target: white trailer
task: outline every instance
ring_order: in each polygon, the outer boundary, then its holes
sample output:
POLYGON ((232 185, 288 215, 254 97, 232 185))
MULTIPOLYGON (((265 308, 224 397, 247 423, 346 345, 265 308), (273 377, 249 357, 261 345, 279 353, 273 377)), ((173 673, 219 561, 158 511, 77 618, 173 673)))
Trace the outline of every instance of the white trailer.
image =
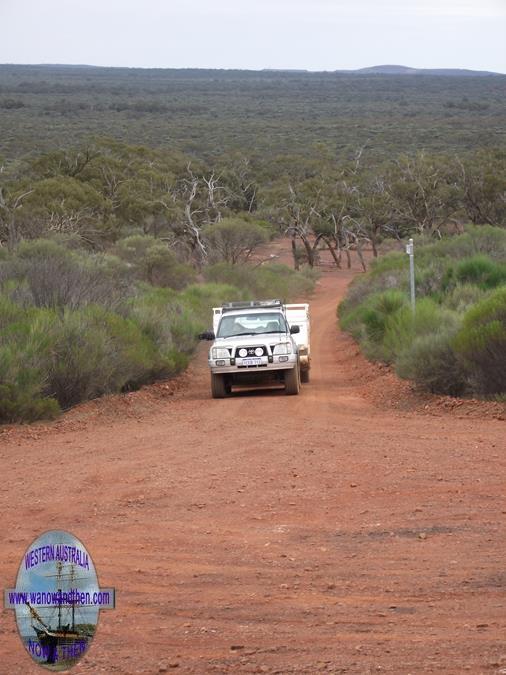
POLYGON ((298 346, 300 363, 301 377, 301 381, 305 383, 309 382, 309 375, 311 358, 310 341, 310 325, 309 304, 305 303, 300 303, 296 304, 289 304, 285 305, 285 310, 287 321, 290 326, 298 325, 301 331, 293 335, 294 340, 298 346))

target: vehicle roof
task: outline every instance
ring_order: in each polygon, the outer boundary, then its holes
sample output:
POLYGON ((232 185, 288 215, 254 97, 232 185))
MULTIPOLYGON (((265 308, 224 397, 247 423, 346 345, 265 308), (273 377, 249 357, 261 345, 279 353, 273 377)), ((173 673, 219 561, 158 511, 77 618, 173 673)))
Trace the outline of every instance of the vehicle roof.
POLYGON ((253 315, 262 314, 271 314, 276 313, 280 314, 284 316, 284 312, 278 307, 267 307, 263 308, 249 308, 229 310, 224 314, 222 314, 222 318, 228 316, 242 315, 249 314, 253 315))

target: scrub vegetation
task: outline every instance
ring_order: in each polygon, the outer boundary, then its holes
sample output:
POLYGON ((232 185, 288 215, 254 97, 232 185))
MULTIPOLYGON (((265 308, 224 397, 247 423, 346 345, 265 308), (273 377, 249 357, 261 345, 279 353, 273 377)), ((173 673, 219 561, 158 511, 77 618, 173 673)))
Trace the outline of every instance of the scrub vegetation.
POLYGON ((369 358, 394 365, 399 375, 413 380, 429 391, 442 394, 496 397, 506 393, 506 230, 500 228, 468 226, 462 234, 437 243, 427 242, 426 238, 415 239, 416 257, 416 284, 418 288, 418 300, 413 314, 409 299, 408 257, 403 254, 391 253, 379 259, 368 273, 354 281, 347 298, 338 309, 342 326, 358 340, 369 358))
POLYGON ((177 70, 56 66, 32 66, 0 65, 0 153, 13 157, 89 141, 90 137, 109 137, 154 148, 175 149, 199 158, 212 159, 245 153, 267 170, 274 159, 279 166, 288 155, 300 167, 327 154, 340 162, 353 158, 357 149, 365 146, 376 160, 419 149, 434 152, 462 152, 495 147, 504 140, 505 126, 506 76, 485 76, 397 75, 181 69, 177 70))
POLYGON ((106 393, 133 389, 158 378, 171 376, 186 365, 199 331, 209 326, 209 307, 225 300, 259 297, 295 298, 313 288, 323 248, 338 267, 349 266, 353 253, 367 270, 370 250, 376 260, 367 277, 358 278, 341 310, 343 324, 359 338, 370 357, 394 363, 399 373, 435 391, 493 396, 504 391, 504 257, 506 156, 503 77, 396 76, 222 71, 169 71, 75 67, 0 66, 0 421, 29 420, 57 414, 58 410, 106 393), (417 282, 419 301, 415 318, 407 305, 406 255, 397 253, 376 257, 391 243, 413 235, 417 237, 417 282), (254 256, 259 247, 280 234, 292 237, 293 269, 254 256))
POLYGON ((157 379, 170 377, 185 367, 196 345, 198 333, 208 328, 210 307, 226 301, 254 298, 261 288, 262 295, 274 296, 282 289, 288 296, 312 288, 312 278, 277 264, 236 276, 226 263, 208 268, 209 281, 196 283, 193 268, 166 259, 157 269, 156 282, 163 278, 164 286, 155 285, 147 278, 152 254, 148 245, 136 257, 135 264, 128 262, 124 253, 132 239, 137 243, 151 244, 150 238, 139 235, 118 241, 116 255, 73 248, 57 240, 40 239, 21 243, 12 253, 4 254, 0 267, 1 282, 0 301, 0 421, 31 420, 54 416, 59 410, 107 393, 132 390, 157 379))

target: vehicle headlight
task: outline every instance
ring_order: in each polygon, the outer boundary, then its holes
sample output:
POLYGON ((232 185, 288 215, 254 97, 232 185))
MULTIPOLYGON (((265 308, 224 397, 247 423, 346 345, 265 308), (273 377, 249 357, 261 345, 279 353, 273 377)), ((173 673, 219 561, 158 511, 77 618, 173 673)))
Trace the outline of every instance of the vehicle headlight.
POLYGON ((259 347, 255 349, 255 354, 258 358, 259 357, 263 355, 263 349, 260 347, 259 347))
POLYGON ((273 354, 278 355, 284 355, 291 354, 292 350, 291 345, 291 343, 283 343, 279 344, 274 347, 273 354))
POLYGON ((215 359, 226 359, 230 358, 230 354, 228 349, 224 348, 218 348, 212 348, 212 358, 215 359))
POLYGON ((242 358, 246 357, 248 353, 246 349, 242 348, 241 348, 238 353, 241 358, 242 358))

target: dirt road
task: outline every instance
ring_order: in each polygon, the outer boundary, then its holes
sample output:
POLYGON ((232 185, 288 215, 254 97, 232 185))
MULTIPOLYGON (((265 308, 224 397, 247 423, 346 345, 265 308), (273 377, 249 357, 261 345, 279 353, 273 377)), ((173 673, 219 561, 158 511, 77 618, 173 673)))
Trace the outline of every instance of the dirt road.
MULTIPOLYGON (((364 361, 351 339, 337 331, 335 309, 352 273, 336 272, 324 275, 312 301, 313 379, 296 398, 277 392, 243 395, 225 400, 211 400, 204 344, 190 370, 176 383, 156 385, 141 392, 87 404, 49 425, 5 429, 0 435, 2 537, 0 567, 3 587, 13 586, 21 557, 29 543, 45 529, 68 529, 82 540, 94 558, 101 585, 117 588, 117 609, 102 613, 95 641, 75 673, 239 672, 314 673, 506 673, 506 573, 505 426, 499 406, 478 406, 416 396, 389 373, 364 361)), ((3 611, 0 629, 0 672, 10 675, 41 672, 22 651, 12 612, 3 611)))

